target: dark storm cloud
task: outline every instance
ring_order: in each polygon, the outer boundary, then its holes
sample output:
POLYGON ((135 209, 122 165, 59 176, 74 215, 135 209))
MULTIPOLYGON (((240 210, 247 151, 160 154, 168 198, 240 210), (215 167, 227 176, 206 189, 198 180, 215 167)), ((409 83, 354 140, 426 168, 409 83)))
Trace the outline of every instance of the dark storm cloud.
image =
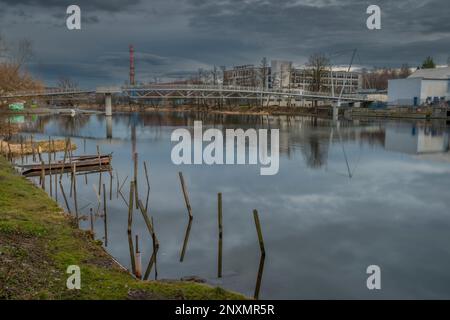
MULTIPOLYGON (((86 76, 89 82, 107 77, 112 82, 122 83, 127 79, 128 67, 128 45, 133 42, 136 52, 136 74, 140 81, 148 81, 160 76, 168 79, 190 77, 200 68, 209 68, 213 66, 258 63, 263 56, 273 59, 288 59, 299 65, 305 63, 311 53, 320 52, 329 55, 335 64, 348 64, 353 49, 358 48, 356 63, 367 66, 398 66, 404 63, 416 66, 429 54, 439 63, 445 63, 450 53, 450 12, 448 0, 379 0, 375 1, 339 0, 193 0, 112 1, 88 0, 71 1, 0 0, 0 32, 8 39, 32 38, 39 63, 53 63, 63 70, 63 65, 72 65, 64 70, 80 77, 86 76), (78 4, 82 11, 82 30, 73 32, 65 29, 66 7, 70 4, 78 4), (380 5, 382 12, 382 30, 373 31, 366 29, 366 8, 372 4, 380 5), (84 73, 102 74, 94 77, 84 73)), ((58 70, 43 67, 42 78, 53 77, 58 70)))
POLYGON ((43 1, 37 0, 0 0, 0 5, 15 6, 33 6, 38 7, 43 9, 67 7, 68 6, 74 4, 87 9, 91 10, 95 10, 117 12, 131 7, 139 3, 141 0, 129 0, 125 1, 121 0, 111 0, 107 1, 101 0, 47 0, 43 1))

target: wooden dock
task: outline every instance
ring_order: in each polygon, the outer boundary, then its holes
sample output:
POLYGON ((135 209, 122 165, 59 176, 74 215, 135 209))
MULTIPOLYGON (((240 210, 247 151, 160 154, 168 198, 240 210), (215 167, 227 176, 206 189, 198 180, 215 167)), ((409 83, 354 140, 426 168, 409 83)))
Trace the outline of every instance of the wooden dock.
POLYGON ((111 168, 110 164, 111 164, 112 154, 108 154, 106 155, 89 155, 74 157, 70 160, 65 162, 61 161, 43 164, 21 165, 22 170, 21 174, 27 177, 36 176, 40 176, 43 169, 44 169, 46 175, 50 174, 54 174, 64 172, 71 172, 73 165, 76 165, 77 172, 96 171, 109 171, 111 168))

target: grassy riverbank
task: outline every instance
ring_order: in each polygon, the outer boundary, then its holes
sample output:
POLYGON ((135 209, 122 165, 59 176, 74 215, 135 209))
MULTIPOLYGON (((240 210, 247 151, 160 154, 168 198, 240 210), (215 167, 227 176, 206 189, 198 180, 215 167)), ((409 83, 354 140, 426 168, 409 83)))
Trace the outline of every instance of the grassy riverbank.
POLYGON ((0 299, 241 299, 245 297, 221 289, 198 283, 175 281, 137 281, 116 264, 97 242, 92 240, 87 233, 75 227, 71 218, 63 213, 61 208, 41 190, 37 188, 24 178, 16 174, 4 157, 0 156, 0 299), (81 269, 81 290, 67 290, 66 285, 67 276, 66 271, 68 265, 78 265, 81 269))

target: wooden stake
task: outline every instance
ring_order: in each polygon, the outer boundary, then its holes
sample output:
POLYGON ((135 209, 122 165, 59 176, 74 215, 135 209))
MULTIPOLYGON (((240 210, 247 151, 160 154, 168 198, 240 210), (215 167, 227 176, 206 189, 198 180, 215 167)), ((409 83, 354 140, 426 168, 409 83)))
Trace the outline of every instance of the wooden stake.
POLYGON ((264 265, 265 257, 265 249, 263 237, 261 229, 260 222, 257 210, 255 209, 253 212, 255 223, 256 228, 258 236, 258 239, 260 247, 261 255, 256 284, 254 295, 254 299, 259 299, 259 295, 262 277, 264 265))
POLYGON ((136 209, 138 209, 138 202, 139 198, 138 193, 138 182, 137 178, 138 174, 138 153, 135 152, 134 155, 134 175, 135 189, 135 193, 136 209))
POLYGON ((112 200, 112 189, 113 179, 113 175, 112 171, 109 171, 110 175, 110 185, 109 196, 111 202, 112 200))
POLYGON ((128 237, 129 246, 131 262, 132 269, 132 273, 136 275, 136 266, 134 256, 134 251, 132 237, 132 226, 133 216, 133 212, 134 188, 134 181, 131 181, 130 184, 129 202, 128 205, 128 227, 127 231, 128 237))
POLYGON ((223 237, 222 216, 222 194, 218 192, 218 226, 219 230, 218 251, 218 278, 222 278, 222 241, 223 237))
POLYGON ((139 279, 141 279, 142 275, 142 271, 141 256, 139 249, 139 239, 137 233, 136 236, 136 244, 135 261, 136 269, 135 276, 139 279))
POLYGON ((97 147, 97 152, 99 163, 99 170, 100 168, 99 175, 99 197, 101 194, 102 177, 101 167, 101 163, 100 150, 98 144, 97 147))
POLYGON ((93 215, 93 210, 94 209, 90 208, 90 228, 93 239, 95 238, 94 228, 93 215))
POLYGON ((45 189, 45 172, 44 163, 42 160, 41 165, 41 186, 44 191, 45 189))
MULTIPOLYGON (((65 165, 67 155, 68 147, 69 140, 67 138, 66 141, 64 152, 63 162, 65 165)), ((64 166, 62 166, 59 180, 61 181, 64 171, 64 166)))
POLYGON ((189 238, 192 223, 192 219, 189 218, 189 221, 187 226, 183 243, 183 245, 180 257, 180 262, 183 262, 189 238))
POLYGON ((73 163, 72 178, 73 183, 74 201, 75 211, 76 217, 76 221, 78 227, 79 224, 79 217, 77 199, 77 194, 76 175, 76 163, 77 162, 73 163))
POLYGON ((69 214, 71 214, 71 212, 70 207, 65 194, 63 186, 61 181, 60 179, 59 183, 61 191, 62 194, 67 208, 69 214))
POLYGON ((106 188, 104 183, 103 185, 103 191, 104 209, 104 227, 105 243, 105 247, 109 246, 108 245, 108 240, 107 223, 107 211, 106 194, 106 188))
POLYGON ((193 217, 192 212, 188 195, 185 185, 185 184, 182 172, 179 172, 179 175, 181 184, 184 197, 186 206, 188 211, 189 218, 192 219, 193 217))

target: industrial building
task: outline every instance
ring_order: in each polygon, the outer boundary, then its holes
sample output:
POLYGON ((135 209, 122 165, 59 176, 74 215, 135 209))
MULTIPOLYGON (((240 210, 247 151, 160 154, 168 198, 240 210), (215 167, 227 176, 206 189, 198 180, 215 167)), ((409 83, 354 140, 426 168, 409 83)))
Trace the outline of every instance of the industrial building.
POLYGON ((388 104, 392 106, 411 106, 438 105, 448 103, 450 100, 450 67, 442 67, 444 68, 428 69, 419 69, 407 78, 401 79, 389 80, 388 85, 388 104))
MULTIPOLYGON (((312 91, 313 77, 312 72, 307 68, 294 68, 292 61, 276 60, 272 60, 270 65, 264 72, 261 67, 257 67, 253 65, 248 65, 236 66, 229 70, 224 71, 223 85, 228 85, 257 87, 262 87, 263 85, 267 88, 278 89, 301 89, 307 91, 312 91)), ((362 86, 362 75, 358 72, 349 72, 341 70, 331 70, 322 71, 320 82, 320 92, 334 93, 338 96, 341 92, 344 94, 354 94, 361 90, 362 86)))
POLYGON ((262 87, 265 83, 266 88, 269 88, 270 78, 270 68, 266 67, 265 71, 262 67, 257 67, 253 65, 243 65, 239 66, 236 66, 229 70, 224 70, 223 75, 223 84, 226 85, 236 86, 257 87, 262 87), (265 76, 265 81, 263 80, 265 76))
MULTIPOLYGON (((362 86, 362 74, 358 72, 352 72, 332 70, 326 70, 321 73, 320 86, 322 92, 328 92, 338 96, 341 92, 344 94, 354 94, 361 90, 362 86)), ((291 76, 291 88, 296 88, 311 91, 311 87, 313 84, 313 76, 310 70, 306 68, 307 69, 293 69, 291 76)))

